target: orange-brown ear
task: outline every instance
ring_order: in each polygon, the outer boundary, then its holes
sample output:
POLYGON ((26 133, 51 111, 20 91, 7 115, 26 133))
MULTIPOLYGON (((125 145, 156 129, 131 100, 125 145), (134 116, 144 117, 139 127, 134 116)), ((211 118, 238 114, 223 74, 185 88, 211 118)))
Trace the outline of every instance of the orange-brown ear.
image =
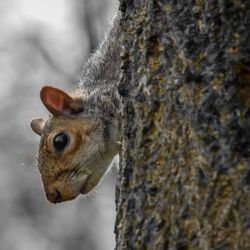
POLYGON ((82 105, 82 100, 78 98, 78 99, 72 97, 68 94, 62 90, 50 86, 46 86, 41 89, 40 96, 43 103, 48 110, 52 115, 57 116, 65 114, 75 114, 83 111, 82 105))
POLYGON ((41 135, 43 131, 45 123, 44 119, 39 117, 40 118, 33 118, 31 121, 31 127, 34 132, 39 135, 41 135))

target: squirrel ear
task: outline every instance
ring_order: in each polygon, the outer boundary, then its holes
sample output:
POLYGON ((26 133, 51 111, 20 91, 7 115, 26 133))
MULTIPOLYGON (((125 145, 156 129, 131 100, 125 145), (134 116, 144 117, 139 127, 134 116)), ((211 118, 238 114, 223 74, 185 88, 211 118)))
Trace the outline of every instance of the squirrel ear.
POLYGON ((31 120, 31 124, 30 124, 32 129, 36 134, 41 135, 43 131, 45 123, 44 119, 39 117, 40 118, 34 118, 31 120))
POLYGON ((41 89, 40 96, 43 103, 48 110, 52 115, 57 116, 64 114, 73 114, 78 113, 83 111, 83 108, 81 107, 82 102, 80 98, 74 98, 62 90, 50 86, 46 86, 41 89))

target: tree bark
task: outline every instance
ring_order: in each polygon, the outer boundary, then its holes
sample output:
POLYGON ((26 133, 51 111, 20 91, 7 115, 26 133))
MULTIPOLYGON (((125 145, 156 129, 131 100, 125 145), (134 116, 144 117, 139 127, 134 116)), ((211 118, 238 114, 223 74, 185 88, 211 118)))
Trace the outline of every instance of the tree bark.
POLYGON ((120 0, 123 17, 122 23, 124 31, 123 73, 119 87, 119 91, 123 97, 122 149, 121 153, 120 170, 116 199, 117 209, 116 231, 117 250, 144 249, 250 249, 250 41, 250 2, 246 0, 217 0, 197 1, 155 0, 120 0))

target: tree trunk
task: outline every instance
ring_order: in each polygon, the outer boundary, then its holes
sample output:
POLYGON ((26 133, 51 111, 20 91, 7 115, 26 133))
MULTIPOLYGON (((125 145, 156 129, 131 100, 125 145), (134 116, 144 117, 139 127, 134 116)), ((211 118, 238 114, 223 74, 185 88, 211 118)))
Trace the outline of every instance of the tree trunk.
POLYGON ((250 41, 250 2, 246 0, 209 0, 205 1, 151 0, 120 0, 123 17, 122 23, 124 31, 123 75, 119 87, 124 103, 122 133, 122 146, 119 181, 117 187, 117 217, 116 226, 117 250, 144 249, 156 250, 167 249, 250 249, 250 41))

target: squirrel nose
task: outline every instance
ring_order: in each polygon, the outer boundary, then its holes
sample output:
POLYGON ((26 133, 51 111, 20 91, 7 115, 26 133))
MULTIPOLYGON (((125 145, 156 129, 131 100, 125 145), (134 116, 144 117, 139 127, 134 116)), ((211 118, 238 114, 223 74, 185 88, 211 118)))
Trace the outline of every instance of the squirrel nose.
POLYGON ((45 185, 46 196, 48 200, 52 203, 57 203, 74 199, 74 198, 80 194, 78 186, 76 187, 72 185, 65 185, 65 182, 63 181, 57 180, 56 182, 49 184, 45 185))
POLYGON ((47 192, 46 195, 47 199, 52 203, 58 203, 63 201, 62 196, 59 190, 55 188, 51 189, 50 188, 50 192, 47 192))

